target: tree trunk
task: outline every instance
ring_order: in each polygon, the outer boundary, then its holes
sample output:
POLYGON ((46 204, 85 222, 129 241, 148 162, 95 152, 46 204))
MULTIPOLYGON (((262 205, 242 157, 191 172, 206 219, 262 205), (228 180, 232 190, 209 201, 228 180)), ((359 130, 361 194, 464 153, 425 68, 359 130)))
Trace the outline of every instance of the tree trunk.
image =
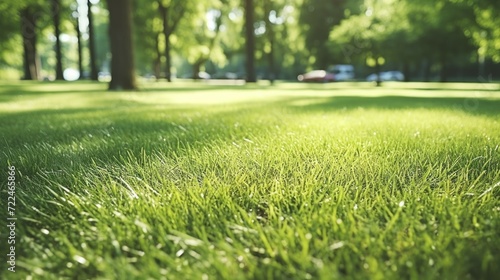
POLYGON ((84 70, 83 69, 82 50, 82 39, 81 32, 79 26, 79 17, 76 17, 75 27, 77 35, 77 40, 78 56, 78 60, 79 78, 80 80, 84 78, 83 74, 84 70))
POLYGON ((271 84, 274 84, 274 81, 276 76, 275 69, 274 50, 274 46, 275 38, 274 29, 271 22, 269 18, 269 16, 272 10, 272 4, 270 0, 269 1, 265 1, 265 13, 266 33, 270 46, 269 52, 267 54, 269 70, 268 77, 271 84))
POLYGON ((37 42, 36 25, 36 19, 34 11, 28 7, 21 11, 21 23, 24 55, 23 60, 24 77, 22 78, 25 80, 40 80, 40 67, 37 58, 37 53, 36 46, 37 42))
POLYGON ((89 58, 90 66, 90 79, 96 81, 98 80, 98 70, 96 64, 96 52, 95 35, 93 21, 94 23, 93 15, 91 10, 92 6, 92 4, 90 0, 87 1, 88 13, 88 30, 89 38, 88 42, 89 46, 88 45, 90 60, 89 58))
POLYGON ((159 81, 161 74, 161 60, 162 54, 159 45, 160 35, 162 34, 158 33, 156 37, 156 56, 153 62, 154 76, 155 74, 156 81, 159 81))
POLYGON ((135 74, 135 69, 132 34, 132 0, 107 0, 109 15, 109 27, 110 47, 112 56, 111 63, 111 74, 112 78, 108 88, 111 90, 133 90, 137 89, 135 74))
POLYGON ((276 71, 274 55, 274 38, 270 43, 270 51, 268 54, 269 72, 269 80, 271 84, 274 84, 274 82, 276 78, 276 71))
POLYGON ((60 17, 61 5, 59 0, 52 0, 51 3, 53 21, 56 40, 55 44, 56 62, 56 80, 64 80, 63 74, 62 59, 62 55, 60 35, 61 35, 60 28, 60 17))
POLYGON ((255 63, 255 43, 254 20, 254 9, 253 0, 245 0, 244 2, 245 8, 244 6, 245 14, 245 36, 246 40, 245 44, 246 48, 245 50, 246 56, 246 61, 245 65, 246 71, 246 82, 256 82, 255 63))
POLYGON ((171 49, 170 36, 169 36, 165 38, 165 49, 166 65, 165 67, 166 73, 165 73, 167 81, 170 82, 172 81, 171 76, 171 49))
POLYGON ((380 68, 381 68, 379 63, 378 56, 375 60, 375 70, 377 79, 376 80, 376 86, 379 87, 381 86, 382 82, 380 74, 380 68))

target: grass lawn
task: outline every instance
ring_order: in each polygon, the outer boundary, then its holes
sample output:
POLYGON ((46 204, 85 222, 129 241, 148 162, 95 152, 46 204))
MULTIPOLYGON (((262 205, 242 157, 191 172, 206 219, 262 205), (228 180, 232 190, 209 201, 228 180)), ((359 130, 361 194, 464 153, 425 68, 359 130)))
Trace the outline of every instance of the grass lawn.
POLYGON ((499 84, 451 84, 387 83, 379 89, 368 83, 247 85, 209 85, 192 83, 146 84, 141 92, 106 92, 106 84, 0 82, 0 157, 2 193, 1 255, 9 254, 7 240, 7 166, 15 165, 16 273, 8 271, 9 264, 2 260, 0 278, 13 279, 293 279, 492 279, 500 275, 500 90, 499 84))

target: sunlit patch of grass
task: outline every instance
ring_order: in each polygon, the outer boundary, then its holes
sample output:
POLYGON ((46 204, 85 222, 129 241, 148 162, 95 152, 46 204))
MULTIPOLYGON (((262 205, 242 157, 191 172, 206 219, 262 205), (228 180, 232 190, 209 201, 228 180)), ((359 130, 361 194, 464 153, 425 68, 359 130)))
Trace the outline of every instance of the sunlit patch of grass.
POLYGON ((18 271, 14 274, 2 273, 9 279, 30 276, 35 278, 74 277, 112 279, 259 279, 270 278, 329 279, 336 278, 417 279, 494 278, 499 272, 500 242, 497 236, 500 230, 500 98, 494 88, 481 90, 479 83, 471 91, 459 90, 454 85, 390 84, 375 90, 369 84, 212 86, 196 83, 145 85, 141 92, 105 92, 101 84, 37 84, 24 88, 22 83, 0 90, 0 109, 2 157, 18 169, 18 271), (34 96, 59 101, 26 105, 34 96))

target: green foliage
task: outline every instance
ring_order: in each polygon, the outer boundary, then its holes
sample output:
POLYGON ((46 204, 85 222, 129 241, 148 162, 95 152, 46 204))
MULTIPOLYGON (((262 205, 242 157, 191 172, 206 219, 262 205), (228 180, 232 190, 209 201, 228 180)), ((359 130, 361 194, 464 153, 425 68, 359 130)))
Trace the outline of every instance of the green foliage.
POLYGON ((491 57, 495 62, 500 62, 500 29, 497 27, 500 26, 500 2, 492 0, 483 0, 479 1, 466 1, 466 4, 472 7, 474 11, 477 27, 472 26, 470 29, 475 42, 479 48, 478 55, 482 57, 491 57))
MULTIPOLYGON (((42 73, 43 76, 52 76, 54 71, 55 63, 53 49, 53 33, 52 12, 45 1, 37 0, 23 0, 19 1, 10 1, 0 4, 0 27, 2 31, 0 34, 0 67, 10 69, 9 72, 21 70, 23 63, 23 44, 21 38, 21 20, 19 14, 22 9, 28 8, 34 10, 33 15, 36 19, 36 30, 38 37, 38 41, 37 45, 39 56, 43 66, 42 73)), ((74 19, 72 15, 75 5, 75 1, 71 0, 60 1, 59 9, 61 14, 61 31, 66 35, 74 35, 74 19)), ((77 57, 76 50, 76 44, 70 40, 63 41, 64 66, 76 68, 75 66, 77 57)), ((105 49, 106 38, 101 38, 100 43, 105 49)), ((107 37, 107 29, 103 33, 107 37)))
POLYGON ((18 34, 18 30, 20 29, 20 20, 19 15, 16 11, 20 9, 22 3, 19 1, 3 1, 0 5, 0 27, 2 31, 0 33, 0 79, 5 78, 5 73, 1 68, 20 68, 22 65, 21 54, 22 48, 19 47, 22 43, 18 34))
POLYGON ((282 0, 284 1, 267 1, 263 8, 266 27, 261 48, 264 53, 264 57, 270 54, 271 43, 273 47, 274 64, 276 64, 275 69, 277 77, 295 77, 304 71, 304 68, 307 64, 301 56, 305 56, 309 54, 306 48, 307 43, 301 31, 300 24, 300 16, 301 12, 299 8, 300 2, 295 0, 291 1, 282 0))
MULTIPOLYGON (((260 75, 266 75, 272 66, 280 78, 293 78, 298 74, 313 68, 327 68, 330 64, 349 63, 364 65, 366 61, 385 60, 386 65, 397 68, 429 64, 429 68, 446 70, 448 68, 477 62, 481 64, 489 61, 500 62, 500 2, 493 0, 440 0, 436 1, 426 0, 336 0, 332 1, 314 0, 254 0, 257 70, 260 75), (275 64, 270 61, 271 54, 275 59, 275 64)), ((229 70, 240 73, 244 63, 243 55, 245 48, 242 1, 236 0, 183 1, 175 0, 134 0, 135 46, 135 56, 139 74, 153 73, 160 74, 159 65, 166 62, 166 42, 159 4, 169 10, 166 23, 168 37, 171 42, 170 48, 176 63, 172 68, 179 68, 181 64, 191 64, 194 70, 206 68, 213 72, 229 70), (216 19, 220 21, 218 30, 214 28, 216 19)), ((28 6, 36 12, 37 32, 40 36, 38 46, 45 75, 53 75, 53 42, 48 38, 53 32, 51 11, 43 0, 17 0, 0 2, 0 68, 18 71, 22 69, 22 47, 19 11, 28 6)), ((94 5, 98 68, 105 71, 109 66, 108 13, 103 0, 94 5)), ((61 0, 61 28, 64 35, 74 36, 74 22, 71 9, 75 7, 76 0, 61 0)), ((76 44, 64 42, 65 66, 74 67, 76 58, 76 44)), ((84 51, 84 62, 88 61, 86 49, 84 51)))
POLYGON ((230 6, 226 1, 214 0, 196 4, 196 7, 191 15, 192 17, 181 22, 179 29, 186 31, 190 30, 190 35, 183 38, 176 36, 178 42, 177 47, 179 51, 194 68, 194 72, 198 72, 203 65, 209 60, 216 65, 220 66, 224 66, 227 60, 224 54, 223 46, 221 43, 225 34, 227 26, 233 23, 229 19, 229 13, 237 6, 230 6))
POLYGON ((136 60, 137 70, 141 73, 152 73, 154 65, 153 66, 154 61, 157 57, 158 48, 162 48, 164 45, 163 40, 159 43, 158 38, 162 30, 162 23, 159 17, 158 4, 156 1, 144 0, 136 0, 134 3, 135 7, 133 15, 134 19, 134 33, 136 60))
POLYGON ((344 16, 344 7, 346 7, 346 0, 334 0, 330 1, 316 0, 303 0, 301 5, 300 18, 299 18, 306 46, 310 56, 314 56, 314 64, 317 68, 326 69, 333 61, 329 53, 327 44, 331 30, 336 24, 337 26, 344 16))
POLYGON ((351 15, 338 26, 334 28, 330 36, 332 40, 331 45, 334 53, 338 54, 342 53, 346 56, 346 60, 372 58, 380 56, 393 61, 400 61, 405 64, 414 63, 430 60, 440 65, 442 73, 445 69, 446 65, 452 62, 456 65, 458 61, 469 61, 469 59, 457 59, 457 57, 470 57, 475 53, 471 36, 472 32, 468 29, 474 28, 476 19, 472 7, 460 2, 422 0, 418 1, 401 1, 391 0, 379 1, 365 0, 360 13, 355 15, 351 15))
MULTIPOLYGON (((109 28, 109 13, 105 4, 105 1, 99 1, 99 3, 93 5, 94 27, 96 46, 96 64, 98 71, 109 71, 110 65, 110 57, 109 28)), ((89 65, 87 69, 91 69, 89 65)))
POLYGON ((500 226, 500 156, 499 89, 497 84, 391 84, 375 89, 364 83, 323 85, 280 84, 270 87, 258 84, 243 86, 209 86, 201 83, 148 83, 142 92, 106 92, 104 84, 78 83, 4 83, 0 84, 0 132, 3 144, 1 168, 5 170, 7 163, 16 167, 17 260, 16 273, 11 274, 2 263, 1 279, 97 278, 102 279, 333 279, 494 279, 500 272, 500 241, 497 237, 500 226))

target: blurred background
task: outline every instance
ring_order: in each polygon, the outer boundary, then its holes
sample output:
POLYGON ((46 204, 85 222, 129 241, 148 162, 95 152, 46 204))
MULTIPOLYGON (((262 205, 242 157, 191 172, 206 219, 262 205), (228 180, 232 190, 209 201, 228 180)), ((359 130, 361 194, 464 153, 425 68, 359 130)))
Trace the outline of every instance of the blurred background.
MULTIPOLYGON (((418 81, 500 81, 500 0, 238 0, 128 0, 118 2, 130 5, 132 30, 125 28, 119 32, 132 33, 134 73, 145 80, 206 79, 248 79, 249 70, 256 79, 305 80, 308 76, 304 73, 323 74, 333 73, 339 80, 376 80, 374 73, 380 73, 381 80, 418 81)), ((95 0, 17 0, 0 2, 0 80, 70 80, 85 79, 107 81, 111 79, 111 59, 109 25, 111 1, 95 0)))

